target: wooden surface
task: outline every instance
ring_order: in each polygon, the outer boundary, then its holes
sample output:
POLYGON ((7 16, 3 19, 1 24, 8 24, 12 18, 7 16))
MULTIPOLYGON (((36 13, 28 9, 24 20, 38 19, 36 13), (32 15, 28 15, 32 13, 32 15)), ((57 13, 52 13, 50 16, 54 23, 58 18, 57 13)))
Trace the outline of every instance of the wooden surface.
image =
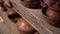
MULTIPOLYGON (((60 28, 57 28, 50 25, 47 23, 51 22, 44 14, 43 16, 41 9, 29 9, 25 7, 21 4, 20 5, 20 0, 16 1, 18 0, 10 0, 12 3, 14 7, 12 8, 15 9, 17 13, 18 13, 30 24, 41 34, 60 34, 60 28)), ((4 28, 4 30, 5 30, 5 29, 4 28)))

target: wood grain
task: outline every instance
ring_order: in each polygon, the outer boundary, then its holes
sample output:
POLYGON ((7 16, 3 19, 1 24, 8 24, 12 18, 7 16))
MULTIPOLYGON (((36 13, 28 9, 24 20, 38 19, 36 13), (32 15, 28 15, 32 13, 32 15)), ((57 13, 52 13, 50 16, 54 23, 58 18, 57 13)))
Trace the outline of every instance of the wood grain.
POLYGON ((15 9, 17 13, 18 13, 30 24, 41 34, 60 34, 60 28, 58 28, 54 27, 47 23, 51 22, 44 14, 43 16, 41 9, 29 9, 25 7, 21 4, 20 5, 20 0, 16 1, 18 0, 10 0, 12 3, 14 7, 12 8, 15 9))

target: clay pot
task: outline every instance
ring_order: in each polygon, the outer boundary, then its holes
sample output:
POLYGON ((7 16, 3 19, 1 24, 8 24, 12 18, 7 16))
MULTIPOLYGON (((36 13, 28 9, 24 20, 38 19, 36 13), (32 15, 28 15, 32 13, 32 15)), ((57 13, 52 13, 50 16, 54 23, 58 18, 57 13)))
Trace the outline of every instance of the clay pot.
POLYGON ((46 12, 47 15, 51 20, 60 21, 60 11, 56 11, 49 8, 48 8, 46 12))
POLYGON ((7 11, 8 15, 16 14, 16 11, 15 10, 11 8, 7 8, 7 11))
POLYGON ((49 8, 50 8, 54 10, 60 10, 60 0, 43 0, 45 4, 47 4, 49 8))
POLYGON ((34 9, 39 8, 41 8, 40 4, 40 0, 23 0, 25 1, 21 1, 21 5, 22 4, 26 7, 34 9))
POLYGON ((47 17, 49 18, 52 23, 49 23, 55 26, 59 26, 60 28, 60 5, 59 7, 60 3, 60 0, 43 0, 46 5, 48 5, 48 8, 46 12, 47 17))
POLYGON ((13 21, 15 24, 17 22, 20 17, 21 19, 21 16, 17 13, 15 14, 8 15, 8 18, 12 20, 10 21, 13 21))
POLYGON ((15 10, 11 8, 7 8, 7 12, 6 10, 9 20, 10 19, 12 20, 10 21, 17 22, 17 20, 21 17, 15 10))
POLYGON ((49 18, 52 23, 49 23, 52 25, 60 28, 60 11, 56 11, 49 8, 48 8, 46 12, 47 17, 49 18))
POLYGON ((22 31, 26 33, 34 33, 32 32, 36 30, 27 22, 22 18, 20 18, 17 22, 17 26, 20 32, 21 31, 22 31))

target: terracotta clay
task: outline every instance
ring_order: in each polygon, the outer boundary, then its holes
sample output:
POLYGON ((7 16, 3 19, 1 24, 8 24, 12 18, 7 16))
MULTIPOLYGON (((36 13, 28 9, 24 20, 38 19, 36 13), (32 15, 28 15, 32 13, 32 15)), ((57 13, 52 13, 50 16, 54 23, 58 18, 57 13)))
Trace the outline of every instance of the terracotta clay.
POLYGON ((7 11, 8 15, 16 14, 16 11, 15 10, 11 8, 7 8, 7 11))
POLYGON ((46 12, 47 16, 49 16, 49 18, 51 18, 53 20, 58 20, 56 21, 60 20, 60 15, 59 17, 60 12, 60 8, 59 4, 60 6, 60 1, 58 0, 44 0, 44 1, 48 6, 48 8, 46 12))
POLYGON ((40 1, 41 0, 21 0, 21 4, 22 4, 26 7, 34 9, 41 8, 40 1))
POLYGON ((60 21, 60 11, 57 11, 51 10, 49 7, 46 12, 47 15, 51 20, 60 21))
POLYGON ((15 24, 21 16, 17 13, 15 14, 8 15, 8 18, 12 20, 10 21, 13 21, 15 24))
POLYGON ((30 33, 36 30, 27 22, 22 18, 20 18, 17 22, 17 26, 20 32, 21 31, 28 33, 30 32, 30 33))
POLYGON ((47 8, 46 15, 47 15, 50 20, 51 18, 51 22, 52 20, 54 24, 53 25, 55 26, 59 26, 60 27, 59 23, 60 25, 60 0, 43 0, 46 5, 48 5, 48 10, 47 8))
POLYGON ((9 19, 11 19, 11 21, 16 22, 18 20, 18 16, 21 16, 19 15, 18 15, 14 9, 6 7, 8 8, 5 9, 7 9, 6 13, 7 13, 9 19))
POLYGON ((53 9, 54 10, 60 10, 60 0, 44 0, 45 4, 47 4, 49 8, 53 9))

